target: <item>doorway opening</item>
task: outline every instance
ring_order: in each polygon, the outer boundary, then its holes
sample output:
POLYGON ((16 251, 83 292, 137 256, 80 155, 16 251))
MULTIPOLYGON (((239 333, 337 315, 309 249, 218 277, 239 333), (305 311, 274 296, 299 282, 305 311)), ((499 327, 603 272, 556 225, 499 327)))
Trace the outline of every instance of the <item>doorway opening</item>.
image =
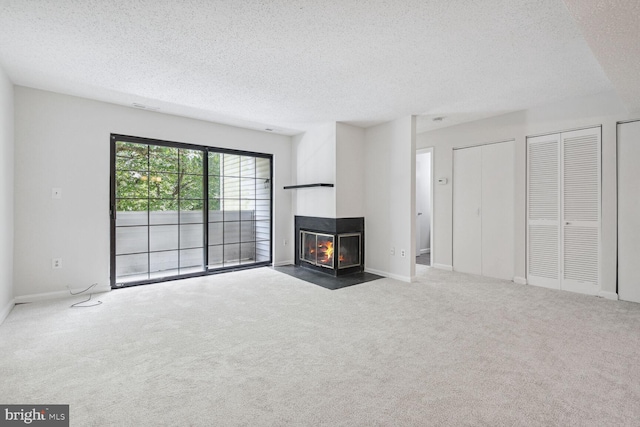
POLYGON ((416 264, 431 266, 433 257, 433 195, 433 148, 417 149, 416 156, 416 229, 416 264))

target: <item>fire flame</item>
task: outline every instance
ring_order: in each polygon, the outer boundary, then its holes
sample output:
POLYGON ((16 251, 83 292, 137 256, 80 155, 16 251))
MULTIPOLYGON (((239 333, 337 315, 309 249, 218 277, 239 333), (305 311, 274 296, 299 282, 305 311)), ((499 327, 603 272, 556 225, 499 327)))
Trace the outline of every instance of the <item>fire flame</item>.
POLYGON ((333 243, 330 241, 328 241, 324 244, 326 244, 325 254, 326 258, 327 261, 331 260, 332 256, 333 256, 334 250, 333 243))

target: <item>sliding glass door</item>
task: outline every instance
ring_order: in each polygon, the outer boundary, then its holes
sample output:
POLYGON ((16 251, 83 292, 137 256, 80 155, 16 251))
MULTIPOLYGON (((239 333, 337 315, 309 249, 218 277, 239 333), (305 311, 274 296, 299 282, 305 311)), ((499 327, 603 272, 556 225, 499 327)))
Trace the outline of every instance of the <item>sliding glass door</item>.
POLYGON ((209 152, 209 217, 208 268, 216 268, 250 264, 257 262, 268 262, 271 257, 270 249, 271 233, 271 159, 236 154, 209 152))
POLYGON ((154 282, 209 273, 223 270, 270 264, 271 260, 271 192, 272 160, 270 155, 235 151, 116 135, 112 135, 111 159, 111 282, 113 287, 154 282))

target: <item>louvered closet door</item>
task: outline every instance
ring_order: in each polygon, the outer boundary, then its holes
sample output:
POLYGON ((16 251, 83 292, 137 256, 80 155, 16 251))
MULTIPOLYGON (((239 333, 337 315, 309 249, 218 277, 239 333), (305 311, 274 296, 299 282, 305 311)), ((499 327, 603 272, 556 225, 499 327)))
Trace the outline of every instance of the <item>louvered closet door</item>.
POLYGON ((594 128, 538 137, 528 138, 528 284, 556 288, 595 295, 599 290, 600 203, 601 128, 594 128))
POLYGON ((561 133, 562 153, 563 212, 562 229, 563 243, 562 266, 563 289, 578 292, 594 294, 599 290, 599 274, 600 184, 600 149, 601 143, 600 128, 561 133))
POLYGON ((528 225, 527 229, 528 253, 528 269, 527 280, 529 284, 553 288, 560 288, 560 145, 560 134, 528 138, 528 225))

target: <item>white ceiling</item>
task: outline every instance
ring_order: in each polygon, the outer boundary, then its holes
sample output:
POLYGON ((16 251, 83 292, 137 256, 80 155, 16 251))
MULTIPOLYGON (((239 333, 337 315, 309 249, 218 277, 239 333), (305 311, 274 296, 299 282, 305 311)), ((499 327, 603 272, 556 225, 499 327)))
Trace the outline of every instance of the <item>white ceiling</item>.
MULTIPOLYGON (((576 0, 559 0, 245 0, 0 0, 0 63, 15 84, 131 106, 137 102, 167 113, 258 129, 272 128, 282 134, 295 134, 315 122, 339 121, 366 126, 408 115, 420 115, 417 132, 613 89, 621 90, 639 79, 627 70, 640 70, 637 60, 624 72, 608 74, 618 69, 616 55, 607 53, 610 44, 592 5, 603 2, 576 0), (606 60, 600 65, 588 43, 606 60), (443 122, 431 121, 436 116, 447 116, 443 122)), ((639 21, 627 18, 627 25, 636 28, 639 21)), ((612 1, 620 9, 630 2, 612 1)), ((637 13, 638 0, 630 0, 637 13)), ((611 12, 607 19, 621 19, 611 12)))

